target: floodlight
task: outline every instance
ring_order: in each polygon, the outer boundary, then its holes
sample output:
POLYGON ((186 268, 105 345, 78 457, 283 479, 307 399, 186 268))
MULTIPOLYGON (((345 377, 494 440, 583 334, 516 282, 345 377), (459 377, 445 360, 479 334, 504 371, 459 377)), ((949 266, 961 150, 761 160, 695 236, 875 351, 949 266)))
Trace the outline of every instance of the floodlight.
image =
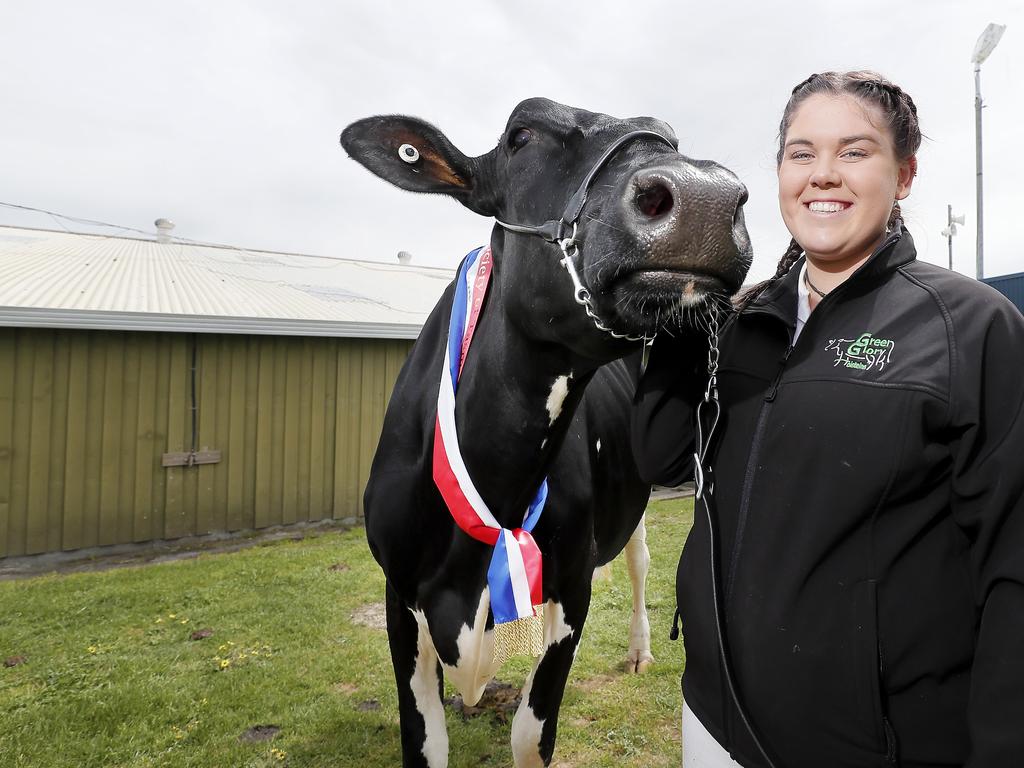
POLYGON ((992 52, 1000 40, 1005 30, 1005 25, 989 23, 978 40, 972 56, 972 62, 978 65, 984 62, 992 52))

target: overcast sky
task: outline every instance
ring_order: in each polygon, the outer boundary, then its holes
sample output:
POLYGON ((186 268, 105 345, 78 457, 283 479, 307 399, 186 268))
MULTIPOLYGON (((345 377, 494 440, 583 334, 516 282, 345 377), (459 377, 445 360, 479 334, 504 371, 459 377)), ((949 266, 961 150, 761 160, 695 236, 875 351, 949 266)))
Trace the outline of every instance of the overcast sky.
MULTIPOLYGON (((768 275, 788 240, 777 207, 774 156, 778 120, 791 87, 814 71, 868 67, 883 72, 914 96, 927 140, 919 156, 919 176, 903 209, 924 260, 946 264, 946 204, 968 220, 954 241, 956 269, 974 275, 975 207, 973 76, 969 55, 987 22, 1007 24, 1007 32, 981 72, 985 103, 985 248, 987 276, 1024 271, 1019 219, 1024 209, 1024 4, 1007 0, 866 1, 837 3, 725 2, 473 1, 446 2, 173 2, 42 2, 12 4, 0 26, 0 200, 151 231, 155 217, 173 218, 178 236, 256 248, 390 261, 407 249, 420 264, 454 266, 466 250, 487 240, 492 223, 443 198, 405 194, 378 181, 346 156, 337 143, 341 128, 355 119, 377 113, 407 112, 437 124, 467 154, 490 150, 516 102, 537 95, 616 116, 653 115, 671 123, 687 155, 717 160, 735 171, 751 189, 746 215, 756 254, 751 278, 768 275)), ((0 208, 0 223, 58 229, 52 217, 0 208)))

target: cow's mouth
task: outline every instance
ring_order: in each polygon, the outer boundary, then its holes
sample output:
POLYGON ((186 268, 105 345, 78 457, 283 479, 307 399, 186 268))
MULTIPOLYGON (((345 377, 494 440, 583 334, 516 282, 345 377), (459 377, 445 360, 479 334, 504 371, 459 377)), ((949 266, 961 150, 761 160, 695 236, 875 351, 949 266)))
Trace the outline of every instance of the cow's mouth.
POLYGON ((672 326, 687 325, 693 321, 690 311, 710 301, 717 302, 728 299, 732 292, 728 277, 700 269, 651 266, 624 271, 609 281, 601 295, 605 297, 604 308, 615 316, 614 325, 631 334, 652 334, 665 324, 672 326))
POLYGON ((724 278, 716 274, 699 270, 683 268, 669 268, 660 266, 632 270, 617 277, 609 287, 618 299, 633 298, 641 296, 655 304, 671 305, 681 302, 685 304, 697 303, 710 294, 718 294, 727 297, 731 292, 724 278))

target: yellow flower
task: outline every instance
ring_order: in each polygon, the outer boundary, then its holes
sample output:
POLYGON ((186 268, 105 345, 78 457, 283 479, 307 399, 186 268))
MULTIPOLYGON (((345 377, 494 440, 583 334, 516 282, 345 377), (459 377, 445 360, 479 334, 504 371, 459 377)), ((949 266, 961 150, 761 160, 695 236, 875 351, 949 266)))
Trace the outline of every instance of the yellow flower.
POLYGON ((276 760, 281 761, 285 760, 287 754, 285 751, 275 748, 271 748, 271 754, 276 760))
POLYGON ((226 659, 224 659, 220 661, 220 668, 223 669, 227 668, 231 664, 230 660, 226 659))
POLYGON ((157 623, 158 624, 163 622, 163 618, 157 618, 155 623, 157 623))
POLYGON ((221 644, 218 649, 218 650, 222 652, 227 650, 228 648, 227 644, 221 644))
POLYGON ((92 645, 88 647, 88 653, 93 654, 97 654, 98 650, 97 646, 92 645))
POLYGON ((169 613, 167 618, 174 619, 176 618, 176 614, 174 613, 169 613))
POLYGON ((184 618, 180 620, 180 624, 182 624, 183 625, 188 623, 189 621, 189 619, 188 618, 184 618))

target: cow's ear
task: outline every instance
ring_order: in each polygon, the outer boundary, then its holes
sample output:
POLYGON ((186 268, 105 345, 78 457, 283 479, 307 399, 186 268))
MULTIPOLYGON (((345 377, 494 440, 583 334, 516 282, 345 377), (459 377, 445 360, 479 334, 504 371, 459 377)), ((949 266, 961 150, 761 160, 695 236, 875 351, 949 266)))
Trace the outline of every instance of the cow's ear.
POLYGON ((454 146, 440 130, 422 120, 408 116, 392 115, 366 118, 350 124, 341 134, 341 144, 350 156, 376 175, 394 185, 409 191, 451 195, 473 211, 486 215, 493 215, 493 206, 479 176, 479 160, 466 156, 454 146))

